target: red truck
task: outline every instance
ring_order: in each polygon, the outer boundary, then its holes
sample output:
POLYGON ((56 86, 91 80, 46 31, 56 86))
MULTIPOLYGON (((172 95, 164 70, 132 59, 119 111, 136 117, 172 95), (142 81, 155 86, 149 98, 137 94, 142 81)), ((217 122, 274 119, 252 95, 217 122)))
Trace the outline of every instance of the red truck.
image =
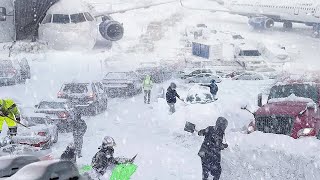
POLYGON ((251 122, 248 127, 248 133, 255 131, 261 131, 265 133, 284 134, 292 137, 296 139, 305 136, 317 136, 318 140, 320 137, 320 83, 292 82, 273 86, 270 91, 268 98, 268 102, 262 106, 262 96, 260 95, 258 99, 258 103, 259 109, 254 113, 254 121, 251 122))

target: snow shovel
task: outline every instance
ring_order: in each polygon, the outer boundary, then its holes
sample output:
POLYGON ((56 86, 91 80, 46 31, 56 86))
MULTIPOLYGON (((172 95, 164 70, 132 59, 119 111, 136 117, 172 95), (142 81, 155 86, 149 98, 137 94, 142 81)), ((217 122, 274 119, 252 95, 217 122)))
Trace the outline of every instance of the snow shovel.
POLYGON ((30 128, 23 124, 18 121, 15 120, 7 116, 3 115, 4 117, 8 118, 18 124, 28 129, 30 129, 30 128))
POLYGON ((194 131, 199 132, 195 129, 196 125, 192 123, 187 121, 184 128, 184 131, 192 133, 196 132, 194 131))
POLYGON ((113 170, 111 175, 110 180, 130 180, 130 178, 135 172, 137 168, 138 167, 134 164, 128 163, 124 164, 120 164, 116 166, 113 170))

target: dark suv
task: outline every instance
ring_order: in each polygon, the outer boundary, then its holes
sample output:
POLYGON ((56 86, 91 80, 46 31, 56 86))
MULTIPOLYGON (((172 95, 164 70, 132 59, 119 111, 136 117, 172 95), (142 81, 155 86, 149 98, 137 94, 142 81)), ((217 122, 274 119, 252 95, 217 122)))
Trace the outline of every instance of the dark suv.
POLYGON ((58 98, 66 99, 70 101, 77 109, 81 109, 83 111, 87 114, 95 115, 107 109, 107 95, 104 90, 102 84, 99 82, 82 83, 78 83, 72 82, 74 83, 67 83, 63 84, 59 92, 58 93, 58 98))

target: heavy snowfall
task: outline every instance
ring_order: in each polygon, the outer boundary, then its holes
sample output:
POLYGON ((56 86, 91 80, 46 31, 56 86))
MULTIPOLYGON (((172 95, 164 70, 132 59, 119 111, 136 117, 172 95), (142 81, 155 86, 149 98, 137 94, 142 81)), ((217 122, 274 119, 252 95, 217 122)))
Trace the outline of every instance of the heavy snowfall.
MULTIPOLYGON (((275 108, 274 112, 282 112, 274 106, 286 100, 288 114, 301 113, 303 117, 318 111, 319 105, 320 87, 317 83, 316 98, 299 96, 299 93, 290 92, 287 97, 276 96, 271 100, 274 85, 284 85, 287 81, 286 77, 299 76, 304 77, 311 72, 315 78, 320 73, 320 39, 311 36, 313 28, 302 24, 294 23, 294 29, 282 30, 282 23, 275 22, 273 29, 255 30, 248 26, 248 17, 229 13, 190 9, 182 6, 178 2, 113 14, 112 18, 124 24, 124 38, 107 46, 101 36, 92 50, 55 50, 40 42, 18 41, 11 47, 11 43, 0 43, 1 60, 7 58, 9 53, 12 59, 26 59, 30 68, 30 78, 16 84, 0 84, 0 99, 13 99, 22 116, 30 116, 35 114, 35 110, 40 108, 42 102, 63 102, 63 92, 71 83, 90 83, 86 88, 91 88, 91 83, 102 83, 103 94, 108 91, 105 107, 81 111, 81 115, 87 126, 83 139, 82 157, 76 159, 76 166, 80 169, 85 165, 90 165, 94 156, 98 152, 104 137, 109 136, 115 140, 114 157, 131 158, 137 154, 134 160, 137 169, 130 179, 135 180, 202 180, 202 164, 198 152, 205 138, 196 132, 191 133, 184 130, 187 121, 196 125, 196 131, 215 125, 218 117, 225 117, 228 121, 223 142, 229 146, 221 151, 221 180, 285 180, 320 180, 320 131, 320 115, 315 115, 314 134, 309 136, 285 134, 271 131, 250 126, 253 120, 275 108), (237 50, 241 51, 246 48, 260 51, 263 64, 248 63, 233 53, 237 50), (149 104, 144 99, 145 91, 141 90, 146 73, 140 77, 139 69, 152 69, 149 73, 153 82, 149 104), (197 57, 193 50, 197 43, 204 43, 218 50, 211 52, 219 59, 197 57), (176 91, 180 96, 175 105, 175 112, 170 112, 166 97, 167 89, 173 82, 176 86, 176 91), (131 92, 121 91, 116 93, 116 82, 110 81, 120 79, 121 75, 129 79, 123 82, 121 88, 130 80, 134 81, 137 91, 131 92), (215 97, 211 97, 209 88, 200 85, 208 84, 214 78, 219 89, 215 97), (208 70, 212 70, 201 76, 185 76, 196 70, 208 70), (262 107, 258 107, 259 95, 262 95, 262 107), (164 72, 164 77, 158 77, 158 71, 164 72), (138 74, 136 79, 132 76, 125 73, 138 74), (112 74, 120 71, 125 74, 112 74), (210 80, 203 78, 210 75, 210 80), (290 105, 289 101, 297 103, 290 105), (314 107, 309 104, 314 103, 314 107)), ((69 126, 66 132, 59 132, 57 142, 43 149, 43 156, 58 160, 70 143, 74 143, 73 133, 69 126)), ((132 1, 122 0, 94 0, 96 4, 111 3, 114 9, 118 9, 159 2, 155 0, 132 1)), ((218 8, 219 4, 208 0, 196 1, 186 0, 184 5, 198 9, 218 8)), ((23 138, 23 133, 31 130, 17 124, 17 135, 13 140, 23 138)), ((7 138, 8 125, 4 123, 0 136, 2 140, 7 138)), ((104 178, 112 173, 109 169, 104 178)), ((306 80, 308 86, 314 84, 306 80)), ((282 123, 273 124, 271 128, 282 123)), ((312 91, 307 88, 307 94, 312 91)), ((22 118, 21 123, 27 121, 22 118)), ((307 121, 306 132, 309 127, 307 121)), ((18 152, 22 154, 29 152, 18 152)))

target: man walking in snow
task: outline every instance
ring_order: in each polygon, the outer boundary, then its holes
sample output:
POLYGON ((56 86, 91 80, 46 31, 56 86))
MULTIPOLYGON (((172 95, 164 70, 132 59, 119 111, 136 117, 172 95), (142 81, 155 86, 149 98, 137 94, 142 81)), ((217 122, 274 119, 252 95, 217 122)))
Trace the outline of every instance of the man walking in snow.
POLYGON ((168 104, 170 109, 169 112, 173 114, 174 112, 175 114, 175 108, 176 98, 179 98, 180 100, 180 97, 176 91, 176 87, 177 87, 175 83, 171 83, 167 90, 166 96, 166 100, 168 104))
POLYGON ((221 150, 222 150, 228 147, 228 144, 223 144, 223 139, 228 122, 224 117, 219 117, 216 122, 216 126, 210 126, 205 129, 200 130, 198 133, 199 136, 204 136, 205 138, 200 149, 198 154, 201 158, 203 175, 202 174, 202 179, 204 180, 208 180, 210 173, 213 177, 213 180, 218 180, 220 179, 221 171, 221 150))
POLYGON ((72 131, 74 140, 75 150, 76 148, 76 153, 79 159, 80 158, 82 157, 82 153, 83 137, 87 129, 87 127, 86 123, 81 117, 81 112, 78 110, 76 110, 74 118, 71 122, 72 127, 72 131))
POLYGON ((150 75, 146 75, 146 76, 143 82, 144 97, 144 101, 145 105, 146 103, 150 104, 151 92, 153 85, 153 81, 152 83, 151 77, 150 75))
POLYGON ((203 84, 200 85, 202 86, 209 87, 210 88, 210 92, 212 95, 214 100, 217 100, 216 95, 218 91, 218 87, 216 83, 215 84, 215 80, 211 80, 210 84, 209 85, 203 84))

